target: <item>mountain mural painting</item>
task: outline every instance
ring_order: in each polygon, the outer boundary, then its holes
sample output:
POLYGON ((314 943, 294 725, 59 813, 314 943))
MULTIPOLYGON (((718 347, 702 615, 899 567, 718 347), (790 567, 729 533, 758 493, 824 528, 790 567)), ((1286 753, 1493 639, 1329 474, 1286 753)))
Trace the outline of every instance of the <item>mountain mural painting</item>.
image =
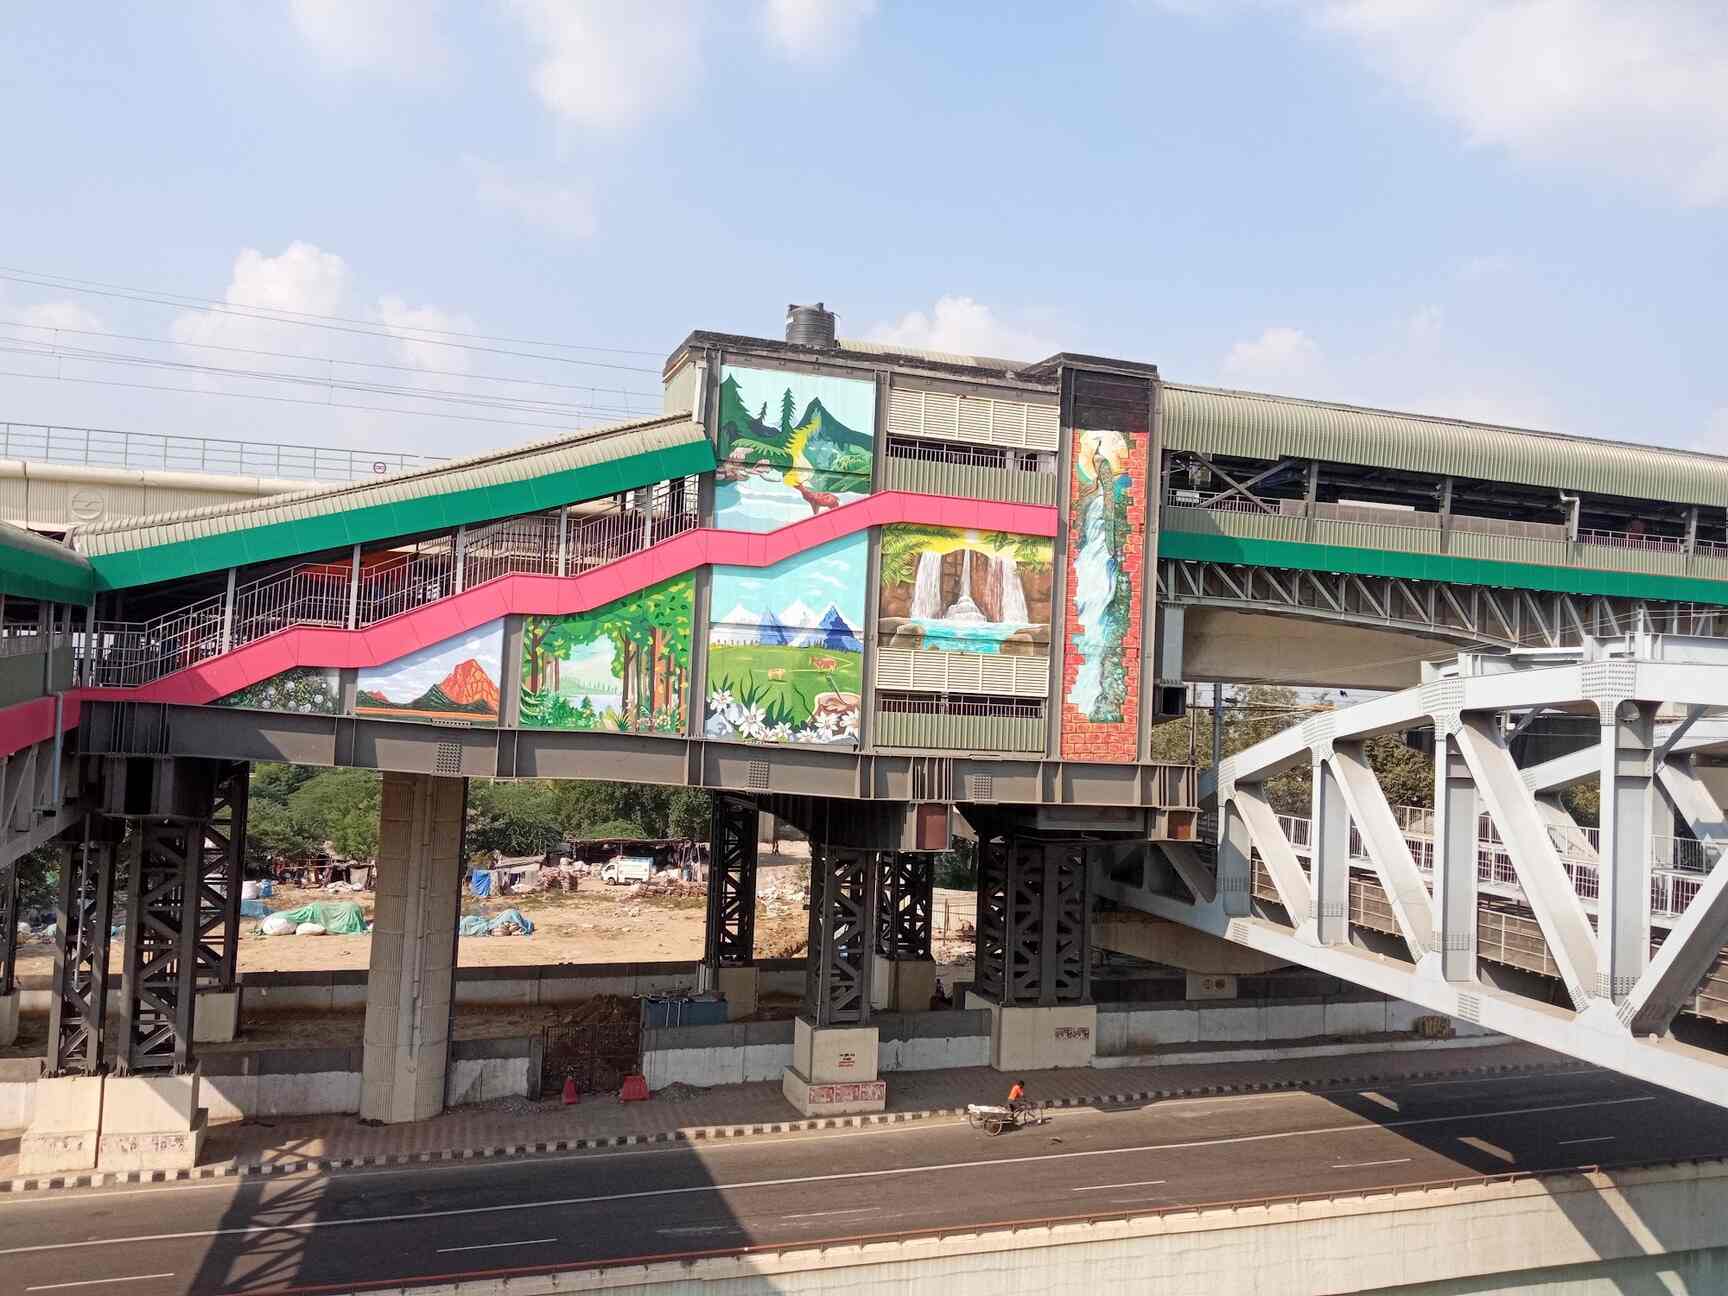
POLYGON ((501 618, 378 667, 360 669, 354 713, 359 716, 423 720, 462 721, 482 726, 498 724, 503 624, 501 618))
POLYGON ((694 577, 686 573, 585 613, 565 616, 528 616, 524 620, 520 724, 528 728, 682 734, 689 677, 694 577))
POLYGON ((867 537, 858 533, 812 549, 767 569, 716 566, 711 582, 711 605, 715 610, 709 630, 706 737, 751 741, 857 745, 863 656, 860 634, 864 616, 867 537))
POLYGON ((875 386, 870 381, 728 366, 723 369, 718 422, 715 521, 720 528, 765 533, 861 498, 870 492, 875 426, 875 386))
POLYGON ((216 706, 305 714, 338 715, 341 709, 339 673, 336 669, 323 667, 293 667, 216 700, 216 706))
POLYGON ((890 524, 882 530, 877 639, 882 647, 1030 656, 1047 655, 1050 641, 1054 542, 1040 537, 909 524, 890 524))

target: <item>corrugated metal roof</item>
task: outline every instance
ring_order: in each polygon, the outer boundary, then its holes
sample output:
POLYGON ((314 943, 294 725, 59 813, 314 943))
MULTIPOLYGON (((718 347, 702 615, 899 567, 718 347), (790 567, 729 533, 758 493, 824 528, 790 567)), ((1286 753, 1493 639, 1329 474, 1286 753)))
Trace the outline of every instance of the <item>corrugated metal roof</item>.
POLYGON ((1237 391, 1166 384, 1162 411, 1165 448, 1266 459, 1298 457, 1425 473, 1501 481, 1639 499, 1728 506, 1728 458, 1704 454, 1427 416, 1237 391))
POLYGON ((76 552, 27 530, 0 522, 0 593, 20 597, 83 604, 89 601, 93 584, 93 573, 89 562, 76 552))
POLYGON ((688 410, 571 433, 528 444, 379 477, 375 480, 314 488, 265 498, 78 526, 72 533, 72 541, 83 554, 96 556, 172 544, 293 521, 527 480, 635 455, 704 441, 704 429, 691 421, 688 410))

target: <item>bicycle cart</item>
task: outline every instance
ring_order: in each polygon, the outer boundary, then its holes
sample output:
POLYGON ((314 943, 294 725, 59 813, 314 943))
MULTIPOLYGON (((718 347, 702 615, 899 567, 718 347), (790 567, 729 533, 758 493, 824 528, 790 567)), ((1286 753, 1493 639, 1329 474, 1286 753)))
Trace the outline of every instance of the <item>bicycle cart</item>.
POLYGON ((966 1109, 967 1122, 971 1128, 983 1130, 990 1137, 998 1136, 1007 1129, 1038 1125, 1050 1119, 1047 1115, 1045 1105, 1026 1103, 1013 1106, 969 1104, 966 1109))

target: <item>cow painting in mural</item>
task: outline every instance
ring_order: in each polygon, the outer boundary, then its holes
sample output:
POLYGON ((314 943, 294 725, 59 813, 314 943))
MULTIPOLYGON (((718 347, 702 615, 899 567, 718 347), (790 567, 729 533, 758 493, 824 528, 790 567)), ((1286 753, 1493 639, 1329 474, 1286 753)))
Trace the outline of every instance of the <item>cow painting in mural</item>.
POLYGON ((1133 617, 1134 587, 1123 561, 1131 531, 1134 486, 1128 468, 1131 447, 1129 434, 1117 431, 1077 431, 1074 463, 1079 487, 1071 514, 1073 604, 1079 629, 1072 642, 1081 662, 1066 701, 1094 723, 1123 722, 1128 694, 1128 670, 1124 647, 1133 617))

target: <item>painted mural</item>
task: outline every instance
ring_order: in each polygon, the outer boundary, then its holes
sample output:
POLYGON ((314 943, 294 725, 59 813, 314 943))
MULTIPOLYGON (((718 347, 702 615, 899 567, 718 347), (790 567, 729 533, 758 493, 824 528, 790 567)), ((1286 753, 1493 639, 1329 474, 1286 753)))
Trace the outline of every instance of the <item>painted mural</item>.
POLYGON ((335 668, 313 667, 293 667, 220 698, 213 704, 219 706, 306 714, 335 715, 341 712, 339 672, 335 668))
POLYGON ((865 608, 867 536, 859 534, 835 540, 765 569, 719 566, 712 570, 705 734, 713 739, 857 745, 863 670, 861 631, 865 608))
POLYGON ((909 524, 892 524, 882 528, 877 640, 883 647, 1031 656, 1047 655, 1050 641, 1053 541, 1039 537, 909 524))
POLYGON ((583 614, 558 616, 528 616, 524 620, 520 724, 527 728, 683 734, 690 660, 694 576, 686 574, 660 583, 583 614))
POLYGON ((358 716, 423 720, 465 721, 481 725, 497 725, 499 715, 503 620, 498 619, 380 666, 360 669, 354 714, 358 716))
POLYGON ((1136 753, 1140 591, 1144 549, 1144 449, 1131 432, 1075 430, 1071 492, 1067 624, 1068 649, 1064 671, 1063 756, 1113 760, 1133 759, 1136 753))
POLYGON ((732 530, 767 532, 861 498, 869 493, 874 449, 875 385, 870 381, 728 366, 723 369, 718 423, 715 525, 732 530))

